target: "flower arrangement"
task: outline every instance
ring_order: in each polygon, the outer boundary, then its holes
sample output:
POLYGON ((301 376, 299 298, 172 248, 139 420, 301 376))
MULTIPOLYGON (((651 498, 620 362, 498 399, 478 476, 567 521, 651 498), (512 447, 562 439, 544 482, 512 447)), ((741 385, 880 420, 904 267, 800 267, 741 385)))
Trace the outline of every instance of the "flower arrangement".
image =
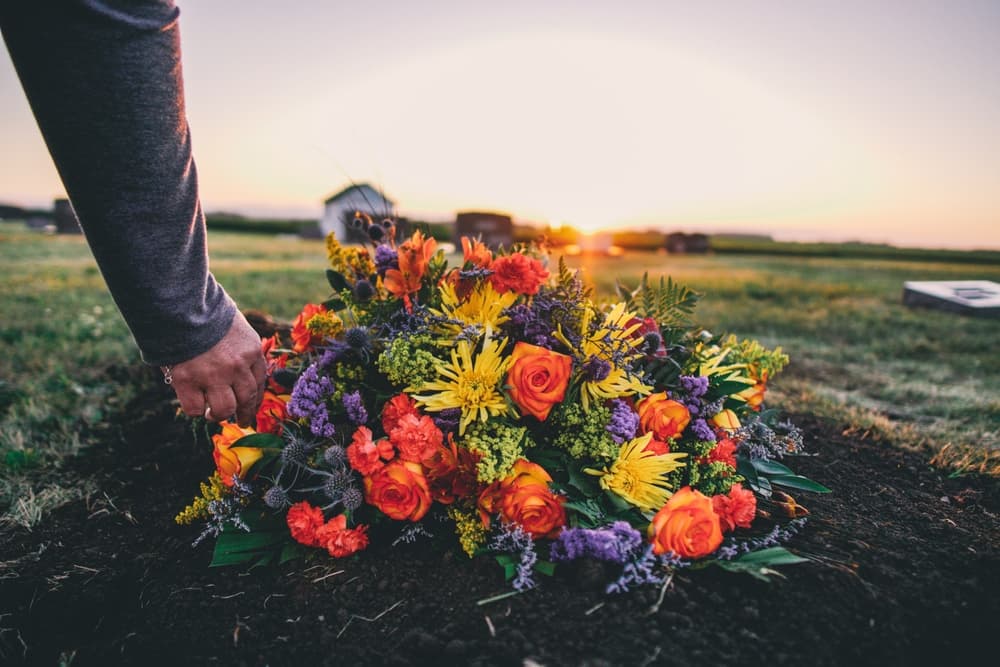
POLYGON ((804 560, 779 546, 801 526, 805 512, 788 491, 829 491, 780 462, 803 449, 800 431, 762 407, 768 381, 786 365, 788 356, 749 340, 714 336, 689 321, 698 295, 672 281, 643 279, 633 290, 619 284, 617 303, 602 306, 563 261, 550 273, 546 252, 534 245, 495 252, 477 240, 462 239, 462 265, 450 266, 434 240, 418 232, 398 244, 393 221, 376 222, 359 212, 354 221, 372 240, 371 247, 348 247, 328 236, 330 299, 303 307, 286 338, 275 335, 263 341, 271 372, 254 430, 226 422, 212 439, 216 471, 177 522, 208 521, 199 539, 216 538, 213 565, 269 563, 316 551, 340 559, 365 549, 371 540, 411 541, 446 524, 466 554, 492 553, 518 591, 532 587, 558 563, 584 558, 604 562, 620 573, 608 591, 662 580, 665 569, 712 564, 765 577, 778 565, 804 560))

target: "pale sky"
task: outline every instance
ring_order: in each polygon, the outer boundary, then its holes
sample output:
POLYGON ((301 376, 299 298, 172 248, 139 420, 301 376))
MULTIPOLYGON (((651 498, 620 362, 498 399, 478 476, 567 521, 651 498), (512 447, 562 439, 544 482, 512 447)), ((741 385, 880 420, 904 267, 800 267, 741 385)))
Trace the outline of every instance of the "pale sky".
MULTIPOLYGON (((187 102, 205 207, 257 214, 319 215, 322 199, 352 180, 382 186, 403 213, 444 220, 465 207, 504 210, 525 221, 572 224, 585 229, 660 226, 666 229, 764 231, 782 238, 885 241, 903 245, 1000 248, 1000 1, 796 2, 519 2, 293 2, 180 0, 187 102)), ((63 192, 5 52, 0 59, 0 202, 44 204, 63 192)))

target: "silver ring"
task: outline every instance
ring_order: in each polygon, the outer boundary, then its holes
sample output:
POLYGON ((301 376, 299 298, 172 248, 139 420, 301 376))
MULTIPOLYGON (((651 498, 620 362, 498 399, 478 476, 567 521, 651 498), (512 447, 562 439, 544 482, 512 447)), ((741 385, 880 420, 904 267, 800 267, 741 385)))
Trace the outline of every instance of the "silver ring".
POLYGON ((206 406, 204 417, 207 421, 211 419, 211 408, 210 406, 206 406))

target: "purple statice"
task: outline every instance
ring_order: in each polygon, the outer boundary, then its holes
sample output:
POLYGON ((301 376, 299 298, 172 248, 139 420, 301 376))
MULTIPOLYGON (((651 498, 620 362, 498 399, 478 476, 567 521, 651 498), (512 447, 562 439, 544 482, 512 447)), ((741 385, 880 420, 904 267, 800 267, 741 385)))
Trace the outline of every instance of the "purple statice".
POLYGON ((554 561, 570 561, 579 558, 590 558, 602 561, 623 564, 630 558, 643 541, 641 533, 625 521, 617 521, 608 526, 594 529, 576 528, 565 528, 551 545, 550 558, 554 561))
POLYGON ((379 244, 375 249, 374 256, 374 260, 378 274, 384 276, 388 269, 399 269, 398 260, 398 252, 387 244, 379 244))
POLYGON ((680 376, 679 381, 682 388, 689 399, 699 399, 706 394, 709 386, 709 378, 706 376, 680 376))
POLYGON ((306 419, 313 434, 318 436, 327 438, 332 437, 335 431, 334 426, 331 422, 326 400, 336 392, 333 383, 328 377, 319 375, 318 366, 314 362, 301 375, 293 388, 287 410, 289 415, 296 418, 306 419))
POLYGON ((611 418, 606 428, 617 445, 635 438, 639 425, 639 418, 637 413, 631 408, 627 402, 621 399, 615 399, 611 401, 611 418))
POLYGON ((445 434, 452 433, 456 433, 460 424, 461 416, 461 408, 449 408, 431 415, 436 426, 445 434))
POLYGON ((493 269, 478 267, 460 270, 458 275, 461 280, 479 280, 486 279, 494 273, 493 269))
POLYGON ((433 533, 429 532, 422 523, 411 523, 402 529, 402 530, 392 543, 393 548, 401 543, 409 544, 413 544, 421 537, 434 538, 433 533))
POLYGON ((801 530, 807 522, 807 518, 796 518, 783 527, 779 524, 775 525, 773 529, 763 536, 740 541, 730 538, 720 548, 717 553, 717 557, 721 560, 732 560, 750 552, 777 546, 787 542, 801 530))
POLYGON ((515 590, 524 591, 536 586, 533 576, 533 570, 537 560, 537 555, 532 538, 518 523, 504 523, 501 528, 488 545, 491 550, 517 555, 521 556, 512 584, 515 590))
POLYGON ((771 426, 759 418, 745 422, 736 433, 736 438, 739 443, 738 452, 747 456, 752 459, 764 459, 781 458, 786 454, 802 452, 803 448, 803 435, 801 430, 790 422, 779 422, 771 426))
POLYGON ((251 528, 242 518, 241 513, 248 501, 254 494, 254 489, 251 483, 242 479, 237 475, 233 475, 232 480, 231 494, 209 502, 207 507, 209 516, 202 532, 192 543, 193 548, 209 537, 217 538, 223 531, 228 523, 245 532, 251 532, 251 528))
POLYGON ((359 391, 354 391, 343 396, 342 402, 349 420, 356 425, 364 425, 368 420, 368 415, 359 391))
POLYGON ((584 380, 591 382, 600 382, 606 379, 609 375, 612 368, 610 362, 597 356, 592 356, 582 364, 581 370, 584 380))
POLYGON ((552 350, 558 343, 552 335, 554 328, 549 321, 539 315, 533 304, 519 304, 506 310, 505 314, 510 318, 505 326, 511 336, 532 344, 552 350))
POLYGON ((716 441, 716 434, 703 417, 692 420, 690 427, 691 430, 697 438, 698 440, 712 442, 716 441))
POLYGON ((653 553, 653 545, 648 545, 641 555, 625 564, 621 576, 616 580, 607 585, 605 592, 608 594, 629 592, 631 586, 638 586, 648 584, 660 584, 664 579, 653 570, 661 566, 661 559, 653 553))
POLYGON ((345 342, 337 340, 330 340, 326 345, 322 347, 322 354, 318 363, 319 367, 324 368, 328 368, 342 359, 352 349, 345 342))

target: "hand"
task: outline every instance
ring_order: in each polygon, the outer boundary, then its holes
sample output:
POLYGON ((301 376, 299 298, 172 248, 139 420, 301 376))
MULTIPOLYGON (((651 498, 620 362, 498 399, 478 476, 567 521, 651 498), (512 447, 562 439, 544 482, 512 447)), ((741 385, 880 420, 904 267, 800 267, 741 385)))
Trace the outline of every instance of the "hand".
POLYGON ((237 312, 229 331, 215 346, 198 356, 173 366, 170 370, 173 387, 184 412, 190 417, 201 417, 216 422, 228 419, 235 414, 239 425, 244 427, 252 424, 264 395, 266 376, 266 363, 262 353, 260 338, 241 313, 237 312))

